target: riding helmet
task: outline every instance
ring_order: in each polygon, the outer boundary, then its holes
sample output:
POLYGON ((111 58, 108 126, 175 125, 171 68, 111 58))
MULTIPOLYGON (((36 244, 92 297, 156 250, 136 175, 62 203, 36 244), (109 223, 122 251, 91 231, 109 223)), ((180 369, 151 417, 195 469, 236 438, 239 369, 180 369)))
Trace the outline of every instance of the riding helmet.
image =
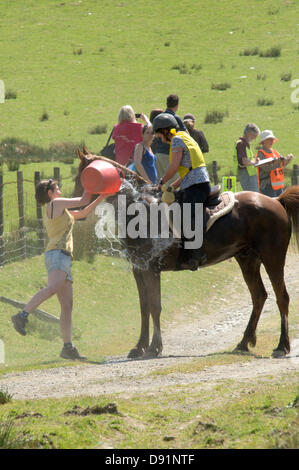
POLYGON ((168 113, 161 113, 153 119, 153 129, 155 133, 158 129, 172 128, 177 129, 179 128, 179 127, 177 122, 174 116, 168 113))

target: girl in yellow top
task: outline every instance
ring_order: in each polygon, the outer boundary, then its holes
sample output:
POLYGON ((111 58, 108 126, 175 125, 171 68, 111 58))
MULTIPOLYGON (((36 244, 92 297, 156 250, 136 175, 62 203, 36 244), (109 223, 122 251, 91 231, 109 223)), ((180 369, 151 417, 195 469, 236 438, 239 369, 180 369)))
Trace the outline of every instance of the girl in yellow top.
POLYGON ((60 356, 67 359, 86 359, 80 355, 76 347, 72 343, 72 313, 73 295, 72 284, 73 280, 71 270, 73 246, 72 232, 74 223, 74 220, 86 217, 95 207, 103 197, 102 195, 81 210, 67 210, 78 207, 85 206, 90 200, 90 195, 84 192, 82 197, 72 198, 63 198, 57 182, 50 179, 41 181, 37 186, 35 196, 37 201, 42 205, 46 205, 44 221, 49 240, 45 253, 45 263, 48 273, 48 285, 35 294, 22 311, 11 317, 15 329, 22 335, 26 335, 25 327, 30 313, 51 296, 56 294, 61 306, 61 312, 60 321, 62 337, 64 344, 60 356))

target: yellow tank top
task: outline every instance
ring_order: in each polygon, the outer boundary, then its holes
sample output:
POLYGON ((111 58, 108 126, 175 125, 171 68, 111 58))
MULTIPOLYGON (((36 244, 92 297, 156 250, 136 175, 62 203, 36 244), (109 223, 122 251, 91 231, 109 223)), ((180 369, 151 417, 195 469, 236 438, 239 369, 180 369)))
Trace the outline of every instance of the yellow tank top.
POLYGON ((44 223, 48 236, 49 241, 47 245, 46 250, 47 251, 58 249, 64 250, 68 252, 72 255, 73 249, 73 242, 72 231, 74 223, 74 219, 67 209, 65 209, 62 215, 56 218, 52 219, 47 217, 47 211, 45 211, 44 218, 44 223))

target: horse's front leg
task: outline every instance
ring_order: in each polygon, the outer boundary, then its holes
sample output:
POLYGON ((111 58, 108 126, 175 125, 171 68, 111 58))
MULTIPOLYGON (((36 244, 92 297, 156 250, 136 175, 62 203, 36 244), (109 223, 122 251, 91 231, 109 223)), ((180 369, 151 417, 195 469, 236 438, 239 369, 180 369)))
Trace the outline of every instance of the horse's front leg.
POLYGON ((145 281, 149 295, 150 303, 150 312, 152 316, 154 329, 151 343, 149 347, 145 352, 144 357, 148 358, 151 357, 156 357, 162 353, 163 346, 162 343, 162 338, 160 326, 161 302, 161 293, 160 276, 160 272, 156 272, 151 270, 146 272, 145 277, 145 281))
POLYGON ((137 358, 142 356, 148 348, 149 344, 149 325, 150 307, 150 303, 148 293, 147 285, 144 278, 144 271, 137 269, 133 268, 133 272, 136 282, 138 290, 139 296, 141 316, 141 330, 139 339, 135 347, 131 349, 128 355, 128 358, 137 358))

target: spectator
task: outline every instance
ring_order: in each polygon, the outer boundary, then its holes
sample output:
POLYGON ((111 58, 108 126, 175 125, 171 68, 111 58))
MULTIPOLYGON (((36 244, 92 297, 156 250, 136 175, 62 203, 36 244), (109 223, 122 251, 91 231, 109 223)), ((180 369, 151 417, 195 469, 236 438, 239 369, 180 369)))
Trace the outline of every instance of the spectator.
POLYGON ((273 158, 274 160, 268 163, 263 164, 257 167, 257 173, 258 183, 261 193, 271 197, 277 197, 283 192, 284 186, 284 173, 283 168, 293 159, 293 154, 289 154, 285 157, 281 156, 277 151, 272 148, 273 144, 278 141, 271 130, 264 130, 260 136, 261 148, 257 154, 257 159, 260 161, 267 159, 273 158))
MULTIPOLYGON (((159 138, 159 139, 155 145, 155 153, 157 160, 157 168, 158 178, 161 178, 165 173, 169 165, 169 159, 170 145, 159 138)), ((179 130, 183 131, 188 132, 182 120, 176 113, 178 109, 179 103, 179 98, 176 94, 172 94, 167 97, 167 101, 166 103, 167 107, 164 112, 173 116, 177 122, 179 130)), ((178 174, 177 173, 171 180, 170 183, 178 178, 178 174)))
POLYGON ((116 161, 121 164, 125 165, 132 160, 134 148, 136 144, 142 141, 142 130, 143 126, 142 123, 137 122, 136 117, 139 118, 147 124, 151 124, 149 120, 143 113, 135 115, 133 108, 127 104, 120 109, 118 119, 118 124, 115 125, 113 130, 112 137, 115 141, 115 151, 116 161))
POLYGON ((191 136, 198 144, 203 154, 204 153, 208 153, 209 151, 209 146, 207 141, 203 132, 199 130, 194 128, 195 122, 195 116, 189 113, 184 116, 183 121, 188 131, 191 136))
POLYGON ((253 158, 252 152, 250 148, 250 142, 256 139, 260 132, 259 128, 255 124, 251 123, 246 125, 243 133, 243 137, 240 137, 237 141, 235 145, 234 153, 233 157, 234 161, 234 171, 240 182, 242 190, 247 190, 252 191, 259 192, 257 180, 257 175, 255 166, 254 166, 256 162, 253 158))
POLYGON ((157 184, 157 179, 156 158, 151 149, 151 144, 154 138, 154 134, 152 125, 145 125, 143 128, 143 141, 139 143, 135 146, 134 155, 134 162, 137 172, 143 177, 149 181, 153 184, 157 184))
MULTIPOLYGON (((155 117, 163 112, 163 109, 159 108, 155 108, 157 109, 153 109, 150 114, 150 121, 152 125, 155 117)), ((153 141, 151 145, 151 148, 153 153, 156 154, 156 148, 158 143, 161 143, 161 140, 158 136, 157 138, 154 134, 154 138, 153 141)))
POLYGON ((183 131, 187 131, 187 129, 185 125, 181 119, 176 113, 178 109, 179 105, 179 98, 176 94, 172 94, 167 97, 167 107, 164 113, 168 113, 174 116, 178 124, 179 128, 179 130, 183 131))

